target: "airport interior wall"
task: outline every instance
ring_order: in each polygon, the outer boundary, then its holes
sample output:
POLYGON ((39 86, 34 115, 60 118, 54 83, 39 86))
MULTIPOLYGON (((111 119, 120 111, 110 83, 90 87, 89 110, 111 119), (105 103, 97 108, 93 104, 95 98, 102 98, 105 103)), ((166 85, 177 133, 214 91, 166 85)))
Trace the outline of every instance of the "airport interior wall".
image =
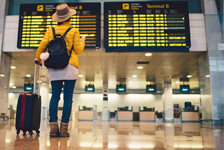
MULTIPOLYGON (((164 111, 164 100, 163 102, 164 97, 161 93, 161 95, 143 94, 122 94, 110 93, 112 94, 108 94, 108 109, 109 111, 113 111, 117 110, 117 107, 132 106, 133 106, 133 112, 138 112, 139 110, 139 106, 145 106, 151 108, 151 107, 155 107, 155 111, 164 111)), ((83 106, 92 107, 93 105, 97 105, 97 112, 101 112, 103 107, 103 103, 102 98, 103 100, 103 94, 73 94, 73 113, 78 111, 78 106, 83 106)), ((172 97, 173 104, 179 104, 179 106, 183 108, 184 106, 184 102, 191 102, 192 104, 196 103, 200 103, 200 95, 198 94, 173 94, 172 97)), ((9 93, 9 105, 13 105, 13 109, 16 110, 17 101, 20 93, 9 93)), ((63 95, 61 95, 61 99, 59 102, 59 107, 63 107, 63 95)), ((49 94, 49 97, 51 97, 51 94, 49 94)))

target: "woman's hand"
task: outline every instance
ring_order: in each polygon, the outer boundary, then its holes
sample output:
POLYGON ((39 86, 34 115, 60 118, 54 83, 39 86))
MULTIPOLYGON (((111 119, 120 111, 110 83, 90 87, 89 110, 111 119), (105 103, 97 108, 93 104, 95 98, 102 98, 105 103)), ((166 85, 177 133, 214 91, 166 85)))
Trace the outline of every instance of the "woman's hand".
POLYGON ((85 41, 86 40, 85 36, 83 37, 82 37, 79 39, 85 41))
POLYGON ((35 59, 34 60, 35 63, 37 61, 38 62, 37 65, 40 65, 41 64, 41 60, 35 59))

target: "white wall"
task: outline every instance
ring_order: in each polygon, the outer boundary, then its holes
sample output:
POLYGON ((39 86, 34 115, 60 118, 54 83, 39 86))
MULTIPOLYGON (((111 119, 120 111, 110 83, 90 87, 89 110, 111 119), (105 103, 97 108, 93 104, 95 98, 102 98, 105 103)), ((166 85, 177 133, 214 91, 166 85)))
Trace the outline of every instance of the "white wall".
POLYGON ((193 106, 194 103, 200 103, 200 95, 198 94, 193 95, 187 94, 180 94, 182 95, 178 94, 174 94, 176 95, 172 95, 172 98, 173 104, 179 104, 180 107, 184 108, 184 102, 191 102, 193 106))
MULTIPOLYGON (((117 107, 132 106, 133 106, 134 112, 138 112, 139 108, 139 106, 154 107, 156 111, 163 111, 164 109, 164 105, 163 101, 164 97, 163 95, 140 94, 117 94, 113 93, 115 94, 108 94, 108 104, 109 108, 107 108, 111 111, 117 110, 117 107)), ((103 94, 74 94, 73 97, 73 112, 77 112, 78 110, 78 106, 83 106, 92 107, 93 105, 97 105, 98 107, 98 111, 102 111, 103 98, 103 94)), ((200 95, 194 95, 186 94, 182 95, 176 94, 177 95, 172 95, 172 99, 173 103, 179 103, 180 107, 184 107, 184 102, 192 102, 192 104, 196 103, 200 103, 200 95)), ((9 93, 9 105, 13 105, 13 109, 16 110, 17 100, 18 102, 19 93, 9 93)), ((59 102, 59 106, 62 107, 63 105, 63 95, 61 95, 61 99, 59 102)), ((42 99, 42 103, 43 102, 47 100, 42 99)), ((49 94, 49 97, 51 97, 51 94, 49 94)))

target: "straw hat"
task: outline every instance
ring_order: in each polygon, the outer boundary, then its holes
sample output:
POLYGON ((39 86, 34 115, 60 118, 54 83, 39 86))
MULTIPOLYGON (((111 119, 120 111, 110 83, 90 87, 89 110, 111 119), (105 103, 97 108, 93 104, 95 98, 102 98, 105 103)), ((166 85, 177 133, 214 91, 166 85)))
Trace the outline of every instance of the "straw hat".
POLYGON ((52 20, 58 22, 63 22, 69 19, 71 16, 76 14, 76 10, 72 9, 70 9, 66 3, 61 3, 63 4, 59 4, 56 8, 56 12, 52 15, 52 20))

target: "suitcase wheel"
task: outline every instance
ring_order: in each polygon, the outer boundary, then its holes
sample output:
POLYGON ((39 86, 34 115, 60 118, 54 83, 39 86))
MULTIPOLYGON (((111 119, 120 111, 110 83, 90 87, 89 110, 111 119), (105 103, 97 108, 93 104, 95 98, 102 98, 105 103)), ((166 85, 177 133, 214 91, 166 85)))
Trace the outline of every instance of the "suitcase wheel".
POLYGON ((31 131, 28 132, 30 133, 28 134, 33 135, 33 132, 31 131))
POLYGON ((20 130, 17 130, 16 134, 17 132, 17 136, 20 132, 20 130))
POLYGON ((23 135, 25 136, 27 131, 23 131, 23 135))
POLYGON ((38 130, 36 130, 37 135, 39 135, 40 131, 38 130))

